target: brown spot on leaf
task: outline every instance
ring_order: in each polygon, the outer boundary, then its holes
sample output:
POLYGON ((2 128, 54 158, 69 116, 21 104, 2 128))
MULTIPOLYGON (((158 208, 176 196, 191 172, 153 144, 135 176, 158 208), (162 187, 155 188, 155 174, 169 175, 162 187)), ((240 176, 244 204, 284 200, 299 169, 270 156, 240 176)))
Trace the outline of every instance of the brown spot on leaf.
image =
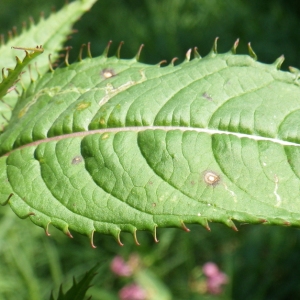
POLYGON ((205 91, 202 95, 204 98, 210 101, 212 101, 213 100, 211 96, 206 92, 205 91))
POLYGON ((212 186, 216 186, 220 181, 220 176, 214 172, 212 171, 205 171, 203 175, 204 182, 208 185, 212 186))
POLYGON ((76 165, 82 162, 83 159, 82 156, 78 155, 79 156, 75 156, 72 160, 72 164, 75 165, 76 165))

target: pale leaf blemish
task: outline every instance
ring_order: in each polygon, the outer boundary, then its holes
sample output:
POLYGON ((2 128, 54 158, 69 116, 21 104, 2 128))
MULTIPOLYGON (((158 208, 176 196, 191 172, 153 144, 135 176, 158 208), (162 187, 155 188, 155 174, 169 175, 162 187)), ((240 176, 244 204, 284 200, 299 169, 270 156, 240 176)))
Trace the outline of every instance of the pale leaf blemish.
POLYGON ((76 110, 80 111, 85 109, 89 107, 91 104, 91 102, 83 102, 79 103, 76 107, 76 110))
POLYGON ((106 68, 102 70, 100 74, 104 79, 106 79, 110 78, 114 76, 116 76, 116 74, 114 70, 109 68, 106 68))
POLYGON ((203 178, 205 183, 210 186, 217 186, 215 185, 219 184, 220 180, 220 176, 216 173, 212 171, 205 171, 203 175, 203 178))
POLYGON ((201 215, 201 213, 199 213, 196 215, 200 217, 201 215))
POLYGON ((228 191, 233 198, 234 202, 237 202, 236 195, 233 191, 229 189, 227 185, 224 183, 223 183, 225 190, 228 191))
POLYGON ((140 80, 136 81, 131 80, 125 83, 118 87, 114 87, 111 83, 108 83, 105 88, 105 92, 106 94, 99 102, 99 106, 103 105, 109 101, 112 97, 118 94, 118 93, 128 89, 129 88, 146 80, 146 78, 144 70, 140 70, 141 78, 140 80))
POLYGON ((281 198, 277 191, 278 191, 279 181, 279 180, 276 174, 275 173, 274 179, 275 177, 275 186, 273 194, 275 195, 276 199, 276 205, 274 206, 279 207, 281 204, 281 198))
POLYGON ((101 137, 102 140, 104 140, 108 138, 109 138, 109 133, 104 133, 101 137))

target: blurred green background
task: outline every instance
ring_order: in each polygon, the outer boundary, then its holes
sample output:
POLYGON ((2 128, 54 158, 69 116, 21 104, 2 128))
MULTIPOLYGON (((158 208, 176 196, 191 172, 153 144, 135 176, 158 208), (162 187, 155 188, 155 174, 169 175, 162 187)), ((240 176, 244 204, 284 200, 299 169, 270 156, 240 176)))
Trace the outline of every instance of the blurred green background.
MULTIPOLYGON (((120 279, 109 271, 109 264, 113 257, 118 254, 126 258, 132 253, 139 253, 143 266, 154 272, 158 278, 170 289, 174 299, 300 299, 300 233, 298 229, 262 226, 240 225, 237 233, 220 224, 211 224, 212 232, 207 232, 199 226, 189 226, 192 232, 188 233, 175 229, 158 229, 159 244, 155 244, 150 233, 139 232, 138 236, 141 246, 136 246, 131 235, 124 233, 121 237, 126 246, 120 247, 111 236, 95 235, 96 250, 91 249, 88 238, 75 234, 72 241, 52 227, 50 237, 46 237, 42 230, 27 220, 19 220, 6 206, 0 209, 0 299, 48 299, 52 288, 56 292, 63 281, 65 287, 70 286, 72 275, 79 276, 100 261, 99 272, 89 293, 93 295, 93 299, 118 299, 117 291, 131 279, 120 279), (230 283, 226 286, 223 294, 219 296, 204 295, 196 291, 191 284, 197 282, 196 270, 208 261, 215 261, 229 277, 230 283)), ((187 49, 197 46, 202 57, 210 51, 215 37, 219 36, 219 52, 229 51, 236 39, 241 38, 238 53, 246 53, 249 40, 260 61, 270 64, 283 53, 286 58, 283 69, 291 65, 300 68, 299 56, 300 50, 300 2, 289 0, 144 0, 99 0, 89 12, 74 26, 79 31, 65 44, 73 47, 70 61, 76 61, 81 43, 92 42, 92 54, 96 56, 102 53, 109 40, 113 40, 110 55, 115 54, 120 41, 125 41, 121 53, 122 58, 132 58, 137 52, 141 43, 145 44, 140 61, 147 63, 157 63, 166 58, 169 62, 174 56, 183 61, 187 49)), ((0 32, 5 34, 15 25, 20 33, 23 21, 28 22, 29 15, 38 21, 40 12, 44 11, 46 17, 54 6, 58 9, 63 5, 63 1, 19 0, 0 0, 0 32)))

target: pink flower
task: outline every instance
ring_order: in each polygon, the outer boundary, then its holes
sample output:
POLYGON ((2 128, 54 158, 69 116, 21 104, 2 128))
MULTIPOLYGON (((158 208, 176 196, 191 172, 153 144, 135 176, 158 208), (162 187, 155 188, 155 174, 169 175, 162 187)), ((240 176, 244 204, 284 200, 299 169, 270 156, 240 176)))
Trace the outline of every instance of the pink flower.
POLYGON ((226 274, 220 271, 218 267, 215 263, 211 262, 207 262, 209 263, 204 264, 202 269, 207 278, 206 284, 207 286, 207 291, 211 294, 220 294, 222 291, 222 285, 228 283, 228 279, 226 274))
POLYGON ((119 292, 119 296, 120 300, 146 300, 146 294, 144 290, 139 286, 136 284, 131 284, 122 288, 119 292))
POLYGON ((132 275, 133 271, 131 267, 127 264, 121 256, 116 256, 112 261, 110 267, 113 273, 114 273, 119 276, 128 277, 132 275))

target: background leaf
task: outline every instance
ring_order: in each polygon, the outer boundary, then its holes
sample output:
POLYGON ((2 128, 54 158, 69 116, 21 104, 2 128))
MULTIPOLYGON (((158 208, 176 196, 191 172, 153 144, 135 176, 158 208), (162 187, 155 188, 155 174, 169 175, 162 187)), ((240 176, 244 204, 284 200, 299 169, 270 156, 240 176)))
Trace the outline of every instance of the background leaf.
MULTIPOLYGON (((82 279, 78 281, 77 282, 75 278, 73 278, 73 284, 71 288, 65 293, 63 293, 63 291, 62 286, 61 286, 57 300, 84 300, 87 291, 90 287, 91 286, 91 282, 95 276, 96 274, 95 272, 98 268, 98 266, 95 266, 84 275, 82 279)), ((49 300, 53 300, 55 299, 52 294, 49 300)))
MULTIPOLYGON (((45 53, 36 60, 36 64, 37 68, 32 67, 31 70, 22 76, 22 83, 25 88, 29 85, 30 81, 35 79, 40 75, 45 73, 49 68, 49 54, 51 54, 51 59, 53 62, 57 60, 59 55, 58 51, 62 50, 62 45, 66 38, 72 31, 72 26, 77 19, 97 1, 95 0, 78 0, 67 5, 57 13, 53 13, 47 18, 42 17, 36 25, 32 19, 29 28, 23 28, 22 34, 13 37, 0 47, 0 68, 14 68, 16 63, 16 52, 10 48, 15 47, 34 47, 42 45, 45 53)), ((0 127, 4 127, 9 119, 11 114, 11 107, 13 108, 18 97, 17 93, 11 93, 4 97, 2 95, 4 103, 0 103, 0 127), (4 113, 5 118, 1 117, 4 113)), ((2 75, 0 75, 0 80, 2 80, 2 75)))

